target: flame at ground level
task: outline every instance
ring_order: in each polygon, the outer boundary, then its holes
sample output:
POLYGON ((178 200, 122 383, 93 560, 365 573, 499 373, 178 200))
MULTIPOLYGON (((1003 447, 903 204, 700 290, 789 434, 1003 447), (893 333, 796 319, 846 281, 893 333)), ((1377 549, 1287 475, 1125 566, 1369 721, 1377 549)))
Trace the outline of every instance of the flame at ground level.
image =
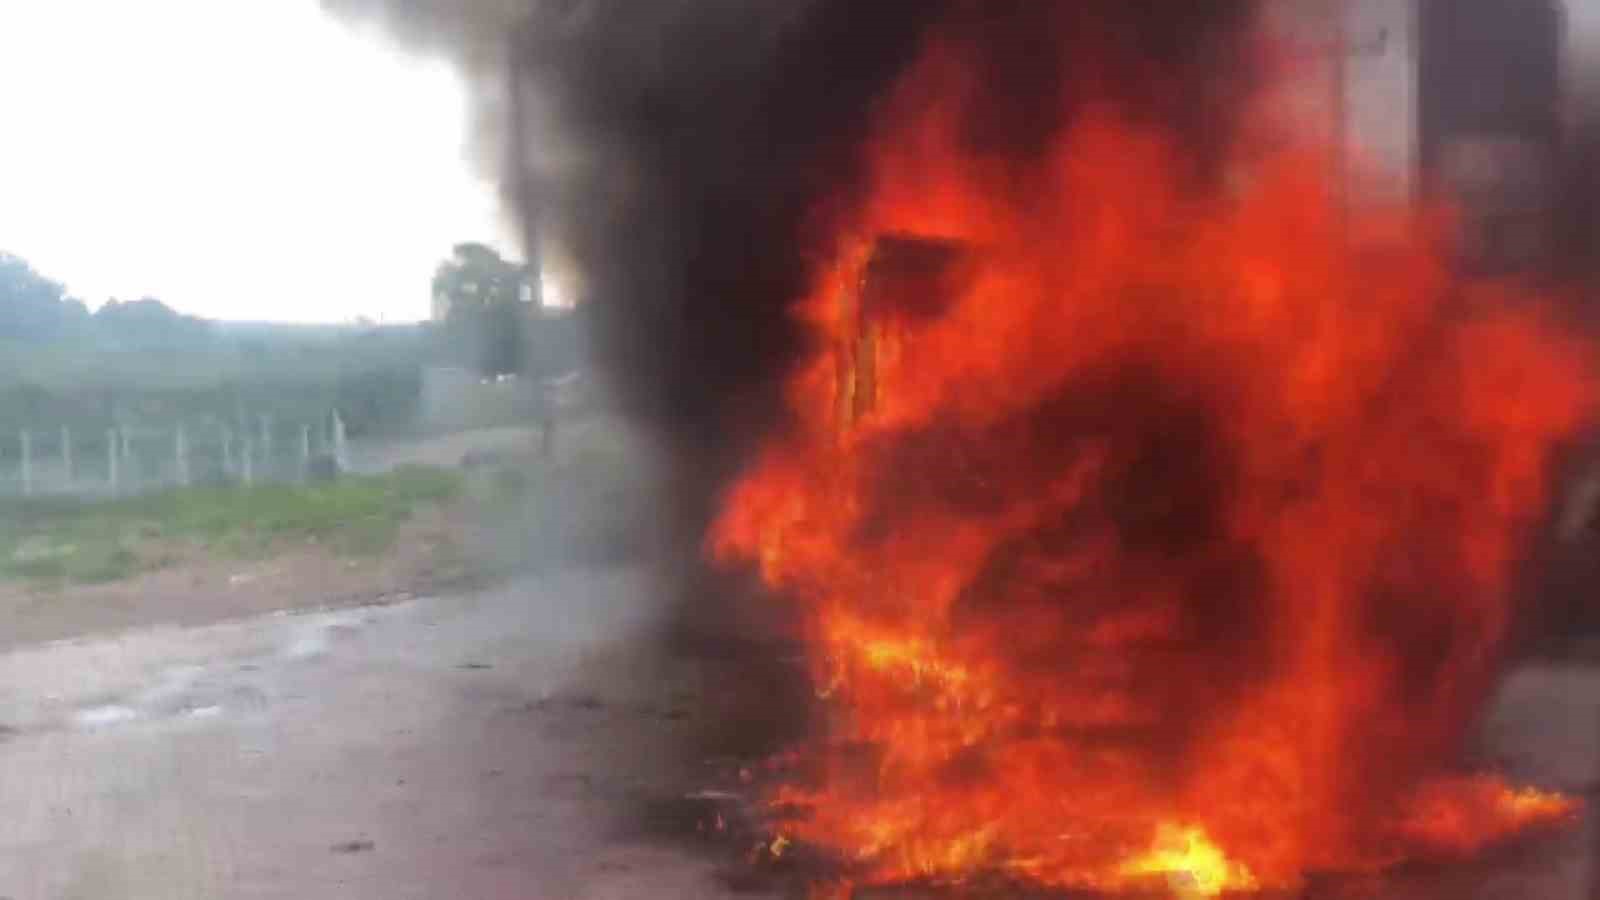
POLYGON ((1294 885, 1313 870, 1376 870, 1405 859, 1465 853, 1574 812, 1568 800, 1448 772, 1466 727, 1492 687, 1512 615, 1509 584, 1521 543, 1545 502, 1548 451, 1589 413, 1593 398, 1581 349, 1542 322, 1531 301, 1506 290, 1456 282, 1424 229, 1401 214, 1344 213, 1331 197, 1318 156, 1280 149, 1240 158, 1228 191, 1205 187, 1164 135, 1105 113, 1083 115, 1044 153, 975 152, 962 127, 969 107, 986 102, 958 46, 935 45, 873 143, 876 175, 863 195, 842 198, 848 214, 801 310, 818 335, 817 352, 790 385, 796 423, 733 488, 711 541, 719 559, 753 562, 774 589, 803 605, 815 680, 831 720, 775 798, 785 835, 833 850, 868 881, 957 881, 996 876, 1055 886, 1137 890, 1157 877, 1194 896, 1294 885), (875 290, 885 235, 918 235, 910 288, 875 290), (1391 240, 1359 250, 1348 235, 1381 231, 1391 240))
POLYGON ((1224 891, 1249 891, 1260 887, 1246 867, 1228 860, 1200 829, 1163 825, 1157 833, 1157 846, 1148 853, 1124 864, 1118 873, 1132 879, 1155 875, 1164 877, 1179 896, 1184 898, 1217 896, 1224 891))

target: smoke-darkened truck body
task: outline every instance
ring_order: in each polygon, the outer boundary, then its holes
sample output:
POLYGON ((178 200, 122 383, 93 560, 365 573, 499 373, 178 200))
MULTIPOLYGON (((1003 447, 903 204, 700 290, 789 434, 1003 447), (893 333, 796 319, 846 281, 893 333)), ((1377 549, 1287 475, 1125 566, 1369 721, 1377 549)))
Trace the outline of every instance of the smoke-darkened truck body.
POLYGON ((969 276, 978 256, 970 247, 953 240, 910 235, 883 235, 876 239, 858 267, 844 279, 844 296, 839 297, 837 309, 842 325, 837 349, 837 417, 847 427, 871 412, 881 399, 880 356, 894 344, 899 329, 909 322, 941 312, 969 276))

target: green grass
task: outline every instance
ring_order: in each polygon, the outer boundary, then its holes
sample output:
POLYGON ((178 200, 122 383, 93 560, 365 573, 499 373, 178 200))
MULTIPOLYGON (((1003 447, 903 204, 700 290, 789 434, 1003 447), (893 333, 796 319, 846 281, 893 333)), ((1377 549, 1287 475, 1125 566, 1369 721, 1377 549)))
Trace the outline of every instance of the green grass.
POLYGON ((181 551, 236 558, 261 558, 288 544, 315 541, 344 556, 376 555, 390 547, 401 524, 419 507, 456 497, 463 485, 459 474, 448 469, 408 466, 380 476, 346 477, 330 483, 304 486, 275 484, 244 488, 189 488, 112 502, 25 501, 0 507, 0 576, 63 583, 92 583, 116 580, 163 564, 181 551))

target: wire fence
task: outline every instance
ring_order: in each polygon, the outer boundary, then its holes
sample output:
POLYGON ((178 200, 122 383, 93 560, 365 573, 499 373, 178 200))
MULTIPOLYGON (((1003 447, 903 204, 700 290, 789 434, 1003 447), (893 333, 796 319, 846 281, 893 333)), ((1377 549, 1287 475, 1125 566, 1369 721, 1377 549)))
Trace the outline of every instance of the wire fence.
POLYGON ((313 422, 278 421, 266 414, 233 422, 173 423, 161 426, 120 425, 91 433, 65 426, 23 429, 12 435, 0 435, 0 496, 23 497, 41 496, 118 497, 193 485, 249 485, 261 482, 310 480, 350 469, 344 422, 336 410, 313 422))

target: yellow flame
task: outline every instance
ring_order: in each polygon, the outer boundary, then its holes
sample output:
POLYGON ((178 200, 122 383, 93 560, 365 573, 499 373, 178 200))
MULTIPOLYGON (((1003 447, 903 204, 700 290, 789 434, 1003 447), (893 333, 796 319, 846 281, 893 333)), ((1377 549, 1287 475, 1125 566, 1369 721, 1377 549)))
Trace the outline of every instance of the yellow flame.
POLYGON ((1196 900, 1220 895, 1225 891, 1247 891, 1259 889, 1259 884, 1246 866, 1228 859, 1225 853, 1199 828, 1164 825, 1159 828, 1152 850, 1125 863, 1119 872, 1130 880, 1164 875, 1179 900, 1196 900))
POLYGON ((1500 799, 1501 807, 1518 820, 1553 819, 1572 814, 1578 807, 1578 803, 1571 798, 1559 793, 1543 791, 1532 787, 1527 787, 1519 789, 1507 787, 1502 789, 1500 799))

